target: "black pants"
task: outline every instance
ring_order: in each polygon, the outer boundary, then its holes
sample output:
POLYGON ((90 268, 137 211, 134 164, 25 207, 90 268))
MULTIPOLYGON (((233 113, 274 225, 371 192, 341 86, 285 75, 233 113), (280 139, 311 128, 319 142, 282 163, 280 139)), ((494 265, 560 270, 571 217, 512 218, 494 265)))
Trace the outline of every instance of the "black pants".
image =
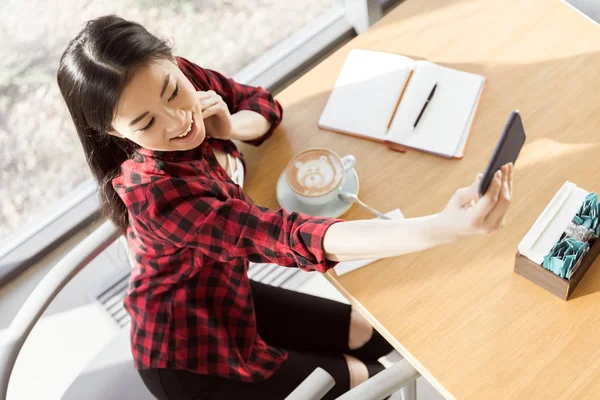
POLYGON ((362 360, 367 367, 371 376, 384 369, 376 360, 393 349, 376 331, 366 345, 358 349, 350 350, 348 346, 351 306, 341 303, 259 283, 251 280, 251 286, 255 307, 258 332, 268 345, 285 349, 289 352, 288 358, 279 369, 267 380, 255 383, 246 383, 215 376, 199 375, 186 370, 170 369, 151 369, 139 371, 142 379, 154 396, 161 400, 194 400, 207 399, 214 400, 237 399, 284 399, 309 375, 318 367, 325 369, 335 380, 336 384, 324 399, 333 399, 348 391, 350 384, 348 367, 343 354, 349 354, 362 360))

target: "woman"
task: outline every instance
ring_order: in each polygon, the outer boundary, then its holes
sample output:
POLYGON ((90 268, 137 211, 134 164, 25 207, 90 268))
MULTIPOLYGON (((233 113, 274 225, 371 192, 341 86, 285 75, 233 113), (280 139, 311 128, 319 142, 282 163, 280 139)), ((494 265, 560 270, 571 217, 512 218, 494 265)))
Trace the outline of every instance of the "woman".
POLYGON ((57 79, 92 170, 100 186, 103 211, 126 236, 135 260, 125 305, 132 318, 131 341, 135 365, 148 388, 158 399, 275 399, 284 398, 318 366, 328 371, 337 382, 326 398, 334 398, 383 369, 376 360, 392 349, 350 306, 249 281, 247 271, 249 260, 324 272, 342 260, 389 257, 430 248, 467 235, 488 233, 502 226, 512 192, 512 165, 502 167, 484 198, 477 198, 477 177, 472 186, 458 190, 441 214, 398 221, 356 221, 352 222, 266 209, 252 203, 242 190, 245 164, 232 139, 259 145, 271 135, 283 117, 280 105, 263 89, 244 86, 182 58, 174 57, 170 47, 139 25, 112 15, 90 21, 70 44, 61 58, 57 79))

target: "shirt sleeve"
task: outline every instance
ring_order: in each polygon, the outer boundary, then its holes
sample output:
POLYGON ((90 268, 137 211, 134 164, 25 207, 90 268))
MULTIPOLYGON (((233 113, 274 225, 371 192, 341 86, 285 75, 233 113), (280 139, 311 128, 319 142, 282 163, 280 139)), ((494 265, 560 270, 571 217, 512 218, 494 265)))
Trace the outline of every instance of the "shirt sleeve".
POLYGON ((326 259, 323 242, 326 231, 333 224, 342 220, 320 217, 313 217, 282 209, 277 211, 268 209, 237 198, 226 197, 211 189, 204 188, 194 182, 189 184, 179 179, 173 179, 168 181, 158 182, 148 189, 148 219, 155 233, 161 238, 179 247, 194 246, 207 256, 221 262, 229 262, 235 258, 241 257, 257 263, 275 263, 282 266, 295 266, 305 270, 324 272, 338 264, 326 259))
POLYGON ((270 124, 270 128, 265 134, 258 138, 245 142, 253 145, 258 146, 271 136, 282 120, 283 110, 281 106, 273 97, 270 93, 261 87, 254 87, 238 83, 213 70, 204 69, 182 57, 177 57, 178 64, 183 73, 188 77, 197 90, 213 90, 221 96, 232 114, 242 110, 248 110, 256 112, 263 116, 270 124))

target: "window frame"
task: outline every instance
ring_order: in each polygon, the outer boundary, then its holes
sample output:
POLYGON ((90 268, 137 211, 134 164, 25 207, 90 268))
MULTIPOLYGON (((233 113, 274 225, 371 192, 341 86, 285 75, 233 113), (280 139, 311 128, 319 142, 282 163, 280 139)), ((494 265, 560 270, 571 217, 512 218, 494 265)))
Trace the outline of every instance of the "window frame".
MULTIPOLYGON (((335 0, 332 8, 317 18, 311 23, 271 49, 237 73, 233 77, 237 82, 254 86, 260 86, 274 93, 282 90, 292 77, 300 74, 313 66, 315 62, 346 40, 365 30, 379 19, 385 11, 403 0, 335 0)), ((74 235, 101 218, 97 186, 94 180, 88 180, 77 187, 63 199, 47 209, 31 223, 6 239, 4 244, 0 246, 0 288, 20 275, 74 235)))

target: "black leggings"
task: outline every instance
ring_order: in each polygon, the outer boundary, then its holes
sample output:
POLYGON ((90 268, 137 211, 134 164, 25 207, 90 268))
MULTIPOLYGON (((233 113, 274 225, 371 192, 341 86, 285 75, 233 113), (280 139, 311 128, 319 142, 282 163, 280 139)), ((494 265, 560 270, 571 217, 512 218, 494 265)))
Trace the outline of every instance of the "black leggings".
POLYGON ((255 308, 258 332, 268 345, 288 350, 289 357, 269 379, 255 383, 246 383, 215 376, 201 375, 178 369, 155 369, 139 370, 142 379, 154 396, 161 400, 171 400, 284 399, 309 375, 318 367, 323 368, 333 377, 336 384, 323 399, 334 399, 348 390, 350 386, 349 371, 343 354, 355 356, 366 364, 370 377, 384 369, 376 360, 393 349, 375 330, 371 339, 359 349, 350 350, 348 346, 351 306, 334 301, 263 284, 250 280, 255 308))

